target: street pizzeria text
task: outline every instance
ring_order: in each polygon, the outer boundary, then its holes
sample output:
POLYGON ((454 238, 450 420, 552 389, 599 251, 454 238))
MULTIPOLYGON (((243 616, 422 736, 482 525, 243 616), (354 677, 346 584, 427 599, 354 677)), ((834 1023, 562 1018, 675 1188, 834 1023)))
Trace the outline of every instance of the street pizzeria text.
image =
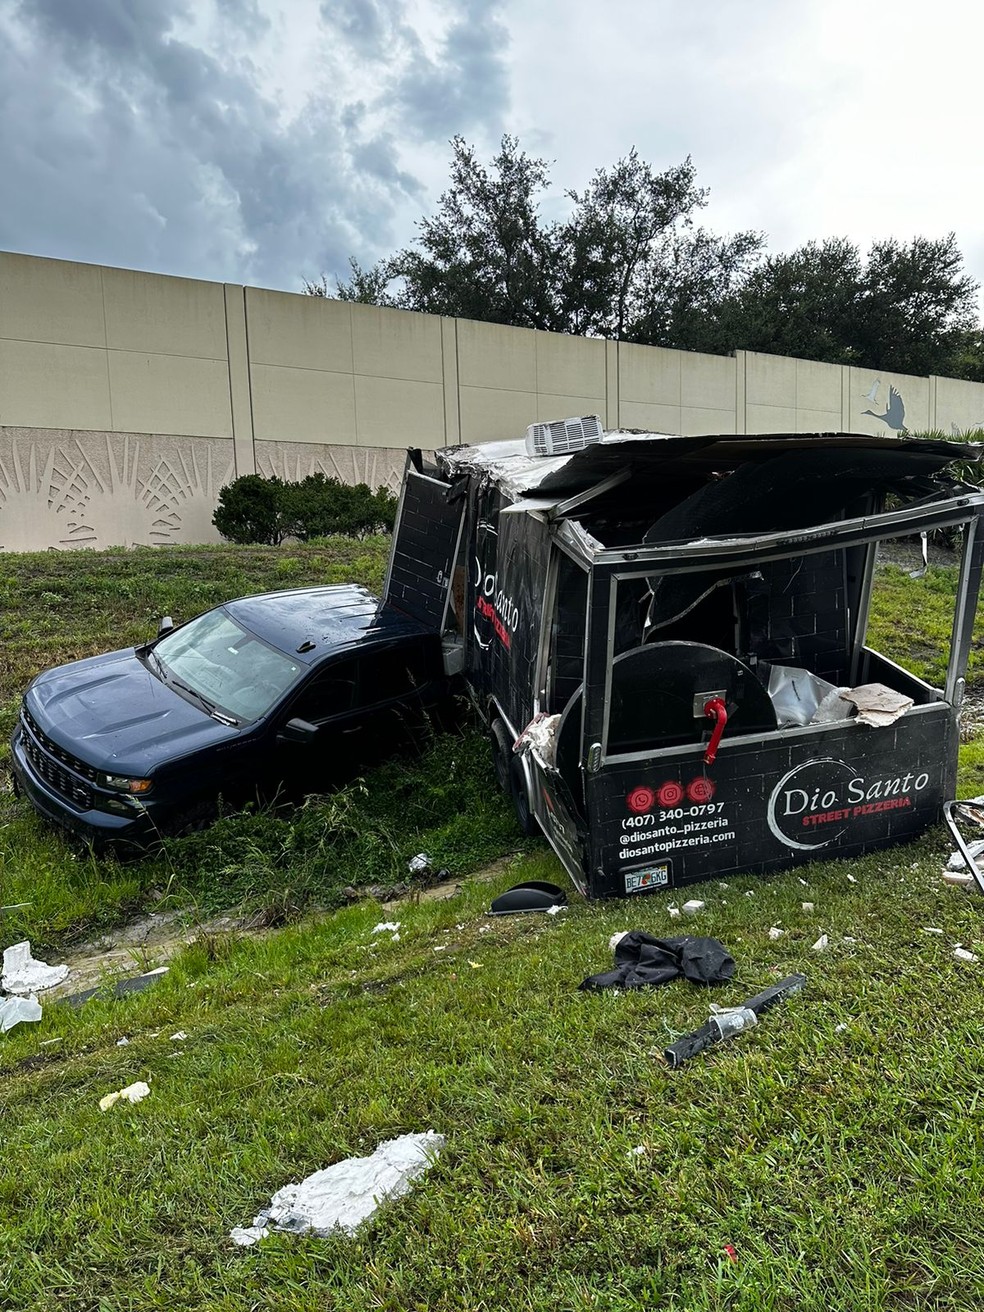
POLYGON ((780 814, 784 817, 800 817, 800 826, 809 827, 842 821, 886 811, 906 809, 912 807, 912 795, 921 791, 929 785, 930 777, 926 771, 916 775, 909 773, 903 776, 879 780, 869 784, 859 775, 848 781, 846 797, 842 798, 837 789, 816 789, 811 792, 801 788, 786 789, 783 794, 784 806, 780 814))

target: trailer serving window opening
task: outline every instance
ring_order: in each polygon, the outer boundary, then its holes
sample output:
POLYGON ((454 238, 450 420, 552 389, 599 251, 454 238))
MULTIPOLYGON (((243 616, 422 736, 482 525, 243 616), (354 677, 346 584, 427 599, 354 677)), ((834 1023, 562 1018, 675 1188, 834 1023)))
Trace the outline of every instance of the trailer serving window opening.
POLYGON ((708 740, 714 727, 703 706, 714 692, 730 704, 726 738, 804 726, 833 725, 853 712, 831 699, 819 720, 805 713, 818 710, 826 692, 877 682, 923 706, 943 700, 958 706, 962 696, 963 642, 954 642, 973 623, 966 613, 977 594, 971 552, 976 520, 963 526, 953 564, 912 572, 893 562, 901 557, 897 538, 752 562, 722 572, 719 566, 682 573, 623 572, 612 579, 603 689, 598 689, 604 710, 601 761, 615 761, 708 740), (916 653, 913 669, 902 664, 911 648, 903 635, 909 623, 934 634, 934 648, 916 653), (647 598, 652 618, 633 629, 632 622, 647 598), (890 559, 876 568, 877 551, 890 559))
POLYGON ((931 537, 920 535, 880 542, 877 549, 864 642, 864 647, 897 666, 906 666, 914 681, 944 693, 952 655, 955 612, 960 596, 960 581, 967 554, 967 536, 959 527, 931 537), (915 635, 926 635, 927 640, 916 643, 915 635))

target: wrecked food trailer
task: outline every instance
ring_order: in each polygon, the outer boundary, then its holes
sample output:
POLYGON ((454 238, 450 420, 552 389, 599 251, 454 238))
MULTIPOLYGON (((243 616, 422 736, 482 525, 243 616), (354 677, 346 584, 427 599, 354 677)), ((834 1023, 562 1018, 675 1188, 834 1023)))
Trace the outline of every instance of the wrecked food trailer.
POLYGON ((979 458, 979 449, 942 441, 843 434, 680 437, 629 431, 603 433, 591 418, 533 427, 525 440, 444 449, 432 467, 410 452, 386 583, 387 600, 442 630, 447 668, 460 669, 489 729, 499 782, 512 793, 521 826, 541 829, 582 893, 594 897, 633 894, 741 872, 767 872, 815 859, 852 856, 910 838, 937 820, 955 785, 959 711, 981 575, 984 493, 946 474, 953 459, 979 458), (867 632, 878 543, 957 528, 962 551, 946 679, 937 688, 868 645, 867 632))

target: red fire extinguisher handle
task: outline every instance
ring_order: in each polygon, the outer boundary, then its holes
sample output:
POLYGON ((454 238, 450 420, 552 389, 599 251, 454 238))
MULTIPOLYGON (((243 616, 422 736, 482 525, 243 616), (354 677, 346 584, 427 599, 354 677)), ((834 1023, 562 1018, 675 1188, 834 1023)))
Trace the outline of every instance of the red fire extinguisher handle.
POLYGON ((709 766, 714 763, 719 745, 728 719, 728 713, 724 701, 720 698, 711 698, 704 704, 704 715, 715 720, 715 722, 710 741, 705 751, 704 758, 704 764, 709 766))

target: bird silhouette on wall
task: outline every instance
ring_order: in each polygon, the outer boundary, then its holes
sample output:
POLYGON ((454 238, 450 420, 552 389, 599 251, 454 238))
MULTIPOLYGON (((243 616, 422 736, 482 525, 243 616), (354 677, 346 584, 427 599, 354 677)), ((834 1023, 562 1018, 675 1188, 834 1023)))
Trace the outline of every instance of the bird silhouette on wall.
POLYGON ((897 432, 901 430, 904 424, 905 410, 903 398, 893 385, 889 387, 889 398, 886 413, 878 414, 869 409, 862 411, 862 415, 868 415, 886 423, 887 427, 897 432))

